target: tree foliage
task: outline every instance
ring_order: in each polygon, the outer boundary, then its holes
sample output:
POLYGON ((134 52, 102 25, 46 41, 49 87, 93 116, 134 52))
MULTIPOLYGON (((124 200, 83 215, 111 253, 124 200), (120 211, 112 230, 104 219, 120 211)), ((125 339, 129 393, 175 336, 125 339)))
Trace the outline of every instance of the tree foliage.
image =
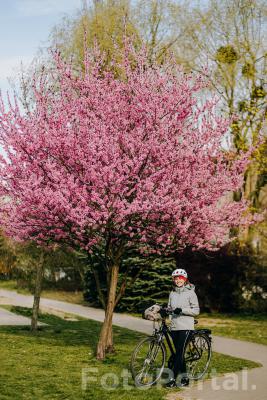
POLYGON ((78 12, 75 18, 65 18, 62 23, 55 27, 51 35, 51 40, 53 47, 57 47, 65 58, 73 57, 74 63, 83 68, 83 64, 85 47, 93 49, 96 43, 103 56, 103 60, 102 69, 113 69, 112 64, 114 60, 119 61, 124 43, 125 37, 129 37, 136 46, 141 44, 138 31, 130 20, 130 5, 128 0, 120 0, 115 2, 111 0, 106 0, 99 2, 95 2, 90 8, 86 6, 78 12))
MULTIPOLYGON (((263 172, 265 155, 266 129, 266 106, 267 26, 267 11, 266 2, 261 0, 233 0, 229 1, 210 0, 195 7, 185 7, 185 13, 181 14, 182 23, 185 27, 183 36, 176 44, 176 50, 178 54, 183 55, 180 59, 189 69, 199 71, 201 65, 207 65, 208 69, 203 73, 211 79, 211 90, 217 93, 221 101, 221 109, 227 115, 233 118, 231 133, 228 137, 227 146, 236 148, 237 151, 247 149, 262 142, 262 143, 251 156, 253 161, 244 176, 244 195, 251 200, 256 209, 266 209, 267 205, 264 194, 266 167, 263 172)), ((250 240, 250 228, 240 231, 239 239, 242 243, 250 240)), ((258 232, 266 233, 262 224, 258 227, 258 232)), ((261 248, 267 255, 267 249, 261 248)))
POLYGON ((34 80, 36 103, 34 110, 26 115, 20 112, 17 102, 7 111, 1 102, 0 138, 6 155, 1 160, 2 220, 7 233, 22 240, 30 239, 38 243, 64 242, 75 248, 79 247, 89 253, 95 253, 104 248, 108 293, 105 318, 98 347, 98 357, 103 359, 111 330, 113 310, 121 289, 117 289, 120 265, 126 250, 134 247, 144 254, 180 251, 187 247, 216 249, 233 239, 229 235, 229 228, 248 223, 249 215, 245 213, 248 203, 244 200, 235 203, 225 194, 239 189, 242 184, 244 169, 249 161, 248 154, 243 153, 232 159, 222 150, 221 142, 229 126, 229 121, 219 116, 216 110, 216 99, 207 99, 202 105, 198 104, 197 96, 207 85, 199 75, 187 74, 172 61, 161 66, 156 61, 152 65, 145 50, 138 52, 125 40, 125 46, 119 61, 113 63, 124 73, 119 76, 103 70, 102 66, 105 61, 99 52, 85 54, 84 73, 77 75, 77 71, 56 54, 53 82, 57 81, 58 88, 54 92, 44 74, 34 80))

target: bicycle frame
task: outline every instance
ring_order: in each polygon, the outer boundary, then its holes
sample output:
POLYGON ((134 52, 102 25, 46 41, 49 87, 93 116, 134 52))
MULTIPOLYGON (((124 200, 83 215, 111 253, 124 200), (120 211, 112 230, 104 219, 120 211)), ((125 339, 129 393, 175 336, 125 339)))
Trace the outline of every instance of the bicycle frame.
POLYGON ((195 351, 196 351, 197 355, 196 357, 194 354, 186 358, 185 361, 195 361, 200 359, 202 354, 200 353, 198 348, 197 347, 194 342, 191 342, 193 346, 195 351))
MULTIPOLYGON (((176 353, 171 335, 171 329, 166 323, 166 318, 162 318, 157 325, 154 320, 153 327, 153 334, 147 338, 143 339, 133 352, 131 362, 131 368, 133 379, 137 379, 137 383, 144 386, 150 386, 156 382, 160 377, 164 369, 167 354, 166 351, 169 347, 170 355, 168 359, 168 368, 172 371, 176 353), (155 378, 151 374, 151 377, 156 380, 151 383, 144 382, 139 383, 138 379, 147 379, 152 370, 154 375, 153 368, 158 364, 154 364, 160 350, 162 353, 162 362, 159 360, 160 369, 155 378), (142 355, 143 362, 138 361, 135 367, 135 361, 138 360, 138 356, 140 349, 149 342, 149 348, 143 347, 146 353, 142 355), (166 343, 164 343, 164 339, 166 339, 166 343)), ((190 379, 197 380, 201 378, 206 372, 209 365, 211 354, 211 331, 208 329, 199 329, 195 330, 192 330, 192 335, 188 335, 187 341, 191 344, 188 348, 184 355, 185 361, 190 375, 190 379), (198 346, 199 341, 195 341, 195 338, 203 336, 207 344, 207 356, 204 360, 206 365, 197 367, 197 362, 203 356, 202 346, 198 346)))
MULTIPOLYGON (((160 328, 158 329, 154 327, 154 331, 153 335, 158 336, 159 334, 159 341, 162 341, 164 336, 172 356, 175 356, 176 353, 173 347, 172 341, 169 328, 166 323, 166 319, 164 318, 163 317, 162 322, 160 328)), ((212 340, 210 336, 211 332, 211 330, 207 329, 200 329, 192 331, 195 332, 206 334, 210 341, 211 342, 212 340)), ((198 355, 198 358, 187 359, 190 361, 196 360, 201 358, 201 354, 199 352, 198 348, 196 347, 194 342, 192 342, 193 345, 195 350, 198 355)))
POLYGON ((158 329, 154 327, 154 335, 157 336, 159 335, 159 341, 163 341, 163 337, 165 337, 167 343, 170 351, 173 356, 175 355, 175 351, 173 347, 171 338, 169 332, 170 332, 165 319, 162 319, 162 322, 160 328, 158 329))

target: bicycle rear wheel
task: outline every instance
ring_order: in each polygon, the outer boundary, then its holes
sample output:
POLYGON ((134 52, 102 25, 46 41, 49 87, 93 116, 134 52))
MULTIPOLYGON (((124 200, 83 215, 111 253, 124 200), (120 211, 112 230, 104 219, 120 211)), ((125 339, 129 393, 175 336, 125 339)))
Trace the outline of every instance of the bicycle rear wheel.
POLYGON ((164 369, 166 356, 166 350, 165 346, 161 341, 160 344, 155 337, 151 336, 140 341, 132 353, 131 362, 130 364, 132 376, 135 382, 136 386, 151 386, 156 383, 161 376, 164 369))
POLYGON ((202 378, 206 373, 210 363, 211 359, 211 344, 210 339, 207 334, 202 333, 194 332, 189 339, 185 347, 184 354, 184 358, 185 360, 188 377, 193 380, 197 380, 202 378))

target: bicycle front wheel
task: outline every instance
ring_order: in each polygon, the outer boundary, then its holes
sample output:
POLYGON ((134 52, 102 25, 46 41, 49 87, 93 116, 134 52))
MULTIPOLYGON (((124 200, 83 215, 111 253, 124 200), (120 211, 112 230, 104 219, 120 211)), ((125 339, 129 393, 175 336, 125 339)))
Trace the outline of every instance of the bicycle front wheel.
POLYGON ((197 380, 202 378, 206 373, 210 363, 211 357, 211 343, 209 338, 206 334, 194 332, 189 339, 185 347, 184 356, 188 377, 193 380, 197 380))
POLYGON ((131 359, 131 364, 130 364, 132 376, 135 382, 136 386, 151 386, 157 382, 161 376, 164 369, 166 357, 166 349, 164 343, 158 341, 155 337, 151 336, 144 339, 140 341, 134 350, 131 359))

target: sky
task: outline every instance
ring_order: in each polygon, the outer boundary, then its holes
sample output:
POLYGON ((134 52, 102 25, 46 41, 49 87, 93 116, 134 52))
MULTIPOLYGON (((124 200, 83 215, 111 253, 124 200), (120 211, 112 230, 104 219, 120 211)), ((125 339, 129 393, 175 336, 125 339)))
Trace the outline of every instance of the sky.
POLYGON ((77 9, 81 8, 82 0, 0 0, 0 88, 3 94, 11 87, 7 78, 9 77, 13 78, 17 76, 22 62, 25 67, 29 64, 37 53, 39 48, 48 45, 48 37, 53 27, 62 20, 63 16, 67 14, 70 15, 75 13, 77 9))
POLYGON ((21 61, 26 66, 29 64, 36 54, 39 48, 48 44, 48 38, 52 28, 59 23, 64 15, 74 13, 81 5, 81 0, 0 0, 0 88, 3 94, 10 88, 10 86, 7 78, 16 76, 20 68, 21 61))

